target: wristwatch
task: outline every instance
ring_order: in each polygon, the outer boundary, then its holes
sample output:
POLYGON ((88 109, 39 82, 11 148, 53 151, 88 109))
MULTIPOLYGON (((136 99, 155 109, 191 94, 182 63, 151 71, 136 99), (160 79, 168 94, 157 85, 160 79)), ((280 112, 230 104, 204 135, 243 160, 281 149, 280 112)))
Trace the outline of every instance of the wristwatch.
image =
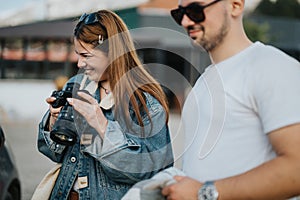
POLYGON ((209 181, 205 182, 199 190, 198 193, 198 200, 217 200, 219 195, 219 194, 215 186, 213 181, 209 181))

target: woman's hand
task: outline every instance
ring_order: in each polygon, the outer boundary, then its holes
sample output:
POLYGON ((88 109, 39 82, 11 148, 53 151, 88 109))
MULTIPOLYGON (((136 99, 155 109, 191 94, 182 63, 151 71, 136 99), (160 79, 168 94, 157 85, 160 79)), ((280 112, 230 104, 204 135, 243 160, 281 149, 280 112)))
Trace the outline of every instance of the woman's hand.
POLYGON ((104 138, 104 136, 107 125, 108 122, 96 100, 90 95, 83 92, 78 92, 78 95, 86 101, 84 101, 73 98, 67 98, 68 101, 70 105, 72 105, 74 109, 78 112, 86 119, 90 126, 94 128, 100 134, 101 138, 104 138))
POLYGON ((51 104, 57 99, 54 97, 48 97, 46 100, 46 101, 49 105, 50 116, 49 125, 49 131, 51 131, 55 122, 56 122, 58 116, 62 107, 57 108, 53 108, 51 104))

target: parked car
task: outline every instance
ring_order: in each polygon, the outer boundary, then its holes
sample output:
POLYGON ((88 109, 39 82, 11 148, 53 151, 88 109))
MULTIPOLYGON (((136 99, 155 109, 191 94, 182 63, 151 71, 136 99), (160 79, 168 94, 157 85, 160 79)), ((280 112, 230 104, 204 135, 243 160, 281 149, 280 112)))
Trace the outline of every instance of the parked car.
POLYGON ((0 125, 0 200, 20 200, 21 198, 21 186, 18 172, 16 167, 16 163, 14 159, 14 157, 10 148, 5 138, 5 137, 4 133, 0 125))

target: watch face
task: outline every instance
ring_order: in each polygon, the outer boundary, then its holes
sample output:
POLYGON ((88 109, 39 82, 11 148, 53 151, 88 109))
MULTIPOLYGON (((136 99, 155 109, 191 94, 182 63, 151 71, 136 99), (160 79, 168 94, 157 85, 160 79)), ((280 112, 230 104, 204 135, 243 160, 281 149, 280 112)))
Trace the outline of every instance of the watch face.
POLYGON ((217 200, 218 197, 218 193, 213 183, 205 183, 199 191, 198 195, 198 199, 201 200, 217 200))

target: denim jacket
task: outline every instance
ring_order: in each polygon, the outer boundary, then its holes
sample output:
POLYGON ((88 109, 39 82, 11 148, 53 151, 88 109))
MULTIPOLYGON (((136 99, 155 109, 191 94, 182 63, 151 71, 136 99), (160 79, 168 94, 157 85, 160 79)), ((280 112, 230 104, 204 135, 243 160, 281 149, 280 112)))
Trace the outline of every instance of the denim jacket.
MULTIPOLYGON (((165 112, 163 108, 156 99, 147 93, 144 93, 151 120, 145 115, 143 115, 144 131, 143 137, 138 134, 143 129, 133 122, 131 129, 126 128, 125 123, 115 120, 113 116, 113 108, 108 110, 104 110, 104 114, 108 120, 107 128, 103 140, 100 138, 99 134, 95 134, 92 143, 88 145, 83 145, 80 139, 72 146, 66 146, 58 144, 51 140, 50 133, 46 128, 49 120, 49 111, 47 111, 39 125, 38 146, 39 151, 55 162, 62 163, 62 166, 51 195, 50 199, 66 200, 76 180, 79 188, 78 192, 80 199, 88 200, 103 199, 120 199, 129 190, 131 186, 140 181, 151 177, 160 171, 173 165, 173 155, 168 126, 165 122, 165 112)), ((100 101, 100 95, 95 97, 100 101)), ((128 110, 132 111, 131 106, 128 110)))

